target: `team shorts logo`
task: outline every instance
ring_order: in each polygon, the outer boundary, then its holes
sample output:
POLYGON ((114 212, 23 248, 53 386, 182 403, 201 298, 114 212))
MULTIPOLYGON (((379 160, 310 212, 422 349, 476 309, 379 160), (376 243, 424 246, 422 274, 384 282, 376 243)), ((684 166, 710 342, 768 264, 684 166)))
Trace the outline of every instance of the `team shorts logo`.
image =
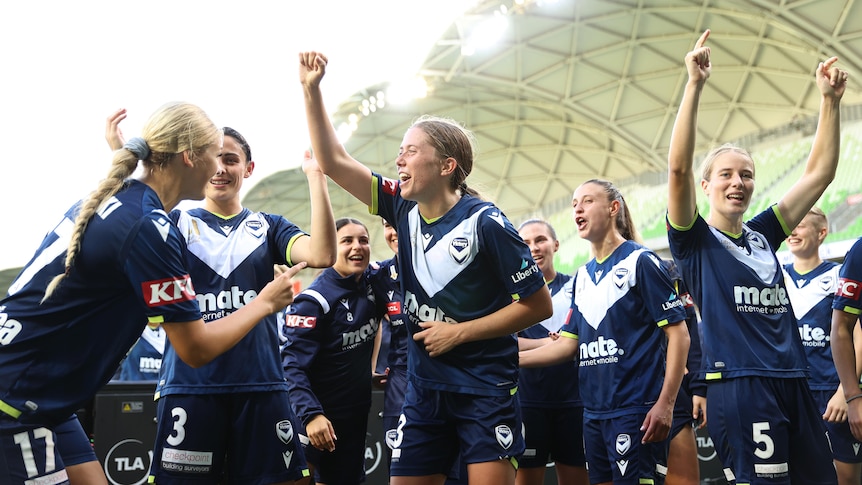
POLYGON ((620 456, 625 455, 631 448, 632 443, 630 435, 626 434, 619 434, 616 439, 615 445, 616 451, 620 456))
POLYGON ((851 279, 842 277, 839 281, 838 288, 836 296, 846 298, 852 300, 859 300, 860 294, 860 286, 862 283, 851 279))
POLYGON ((299 315, 287 315, 285 321, 286 327, 295 328, 303 328, 310 329, 315 328, 316 324, 316 317, 305 316, 299 315))
POLYGON ((465 260, 469 254, 469 242, 467 238, 461 237, 457 237, 452 240, 450 244, 449 251, 450 254, 457 263, 462 264, 465 260))
POLYGON ((509 426, 504 424, 495 427, 495 436, 498 443, 505 449, 509 449, 512 445, 514 441, 514 436, 509 426))
POLYGON ((289 420, 283 420, 275 424, 276 434, 279 440, 285 444, 290 444, 292 441, 294 436, 294 432, 292 424, 289 420))
POLYGON ((196 298, 190 277, 187 273, 185 276, 143 282, 141 283, 143 295, 147 306, 154 307, 176 303, 184 301, 190 301, 196 298))

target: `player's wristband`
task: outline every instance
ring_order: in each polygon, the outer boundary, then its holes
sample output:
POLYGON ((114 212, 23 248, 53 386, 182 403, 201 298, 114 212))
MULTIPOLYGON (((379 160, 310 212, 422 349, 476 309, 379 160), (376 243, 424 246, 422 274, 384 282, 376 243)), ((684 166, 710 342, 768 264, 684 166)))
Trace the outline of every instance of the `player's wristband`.
POLYGON ((857 399, 862 398, 862 393, 859 393, 859 394, 852 396, 844 401, 848 404, 852 401, 857 399))

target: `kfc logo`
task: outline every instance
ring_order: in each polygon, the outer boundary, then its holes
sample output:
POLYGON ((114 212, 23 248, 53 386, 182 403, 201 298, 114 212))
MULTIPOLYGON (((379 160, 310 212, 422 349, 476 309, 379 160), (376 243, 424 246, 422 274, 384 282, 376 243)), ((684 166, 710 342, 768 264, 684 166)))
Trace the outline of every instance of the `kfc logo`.
POLYGON ((846 298, 852 300, 859 300, 860 294, 860 282, 846 278, 840 278, 837 293, 836 291, 836 296, 846 298))
POLYGON ((182 277, 159 280, 147 281, 142 283, 142 290, 145 302, 150 307, 154 307, 186 301, 195 300, 196 297, 189 274, 182 277))
POLYGON ((387 194, 394 196, 397 192, 398 182, 392 179, 386 178, 382 178, 382 191, 387 194))
POLYGON ((286 320, 286 326, 292 328, 303 328, 310 329, 316 327, 316 317, 303 316, 299 315, 287 315, 286 320))

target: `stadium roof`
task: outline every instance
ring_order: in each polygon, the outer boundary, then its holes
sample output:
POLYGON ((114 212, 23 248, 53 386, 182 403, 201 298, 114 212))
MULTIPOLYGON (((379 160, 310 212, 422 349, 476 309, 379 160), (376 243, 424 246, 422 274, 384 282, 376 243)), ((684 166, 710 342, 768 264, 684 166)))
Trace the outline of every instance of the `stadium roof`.
MULTIPOLYGON (((515 224, 531 216, 545 216, 566 206, 575 187, 591 177, 607 178, 622 186, 647 174, 664 173, 672 124, 687 76, 682 61, 704 29, 711 29, 713 73, 702 96, 697 149, 702 152, 719 142, 743 140, 746 147, 793 126, 810 136, 820 97, 812 75, 819 61, 837 54, 840 66, 850 72, 850 85, 842 103, 846 106, 862 102, 862 3, 851 0, 769 1, 610 1, 606 0, 510 1, 482 1, 445 31, 429 52, 419 74, 427 81, 429 96, 402 105, 389 102, 365 116, 361 112, 364 101, 373 104, 390 85, 370 86, 340 104, 332 117, 337 127, 352 114, 359 116, 357 128, 345 145, 353 156, 384 175, 395 175, 394 159, 404 132, 415 117, 428 112, 461 121, 476 134, 480 153, 468 182, 497 203, 515 224), (467 56, 475 29, 494 16, 509 23, 500 42, 467 56)), ((308 195, 300 169, 277 173, 258 183, 243 200, 250 208, 282 214, 302 227, 309 227, 308 195)), ((335 216, 353 216, 372 221, 364 207, 338 187, 330 185, 335 216)), ((370 223, 375 259, 388 257, 377 222, 370 223)))

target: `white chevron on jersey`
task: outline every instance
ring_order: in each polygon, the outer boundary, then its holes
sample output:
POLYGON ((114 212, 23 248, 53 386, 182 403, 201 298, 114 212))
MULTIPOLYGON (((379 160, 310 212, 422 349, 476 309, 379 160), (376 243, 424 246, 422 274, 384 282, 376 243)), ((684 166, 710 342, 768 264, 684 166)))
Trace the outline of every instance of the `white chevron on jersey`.
POLYGON ((161 328, 154 330, 148 328, 143 331, 141 338, 145 340, 148 343, 156 350, 161 354, 164 354, 164 350, 166 342, 166 332, 161 328))
POLYGON ((571 304, 573 292, 573 284, 574 278, 570 278, 557 292, 552 295, 552 300, 553 312, 552 316, 539 323, 550 332, 558 332, 566 322, 567 315, 571 304))
POLYGON ((811 279, 803 278, 795 281, 784 271, 785 283, 794 313, 797 319, 802 319, 813 308, 827 296, 834 295, 838 288, 840 265, 836 265, 824 273, 811 279))
POLYGON ((427 246, 430 239, 426 240, 425 235, 420 235, 421 227, 421 216, 418 211, 418 205, 411 209, 408 215, 410 240, 412 247, 412 261, 416 277, 423 289, 429 297, 433 297, 464 270, 475 258, 479 251, 479 244, 477 231, 478 219, 490 206, 483 207, 459 224, 437 241, 429 249, 417 247, 416 241, 423 240, 423 246, 427 246))
POLYGON ((258 248, 266 243, 266 235, 269 228, 269 224, 262 213, 251 213, 242 223, 242 227, 237 229, 238 233, 230 237, 221 230, 217 231, 210 227, 205 221, 194 217, 183 211, 180 215, 177 225, 188 242, 188 250, 202 261, 216 273, 226 278, 251 254, 258 248))
POLYGON ((771 284, 774 279, 779 268, 772 250, 769 245, 760 234, 752 231, 744 223, 743 228, 750 250, 739 246, 730 241, 727 236, 717 229, 711 226, 709 228, 713 235, 725 249, 739 261, 749 268, 766 284, 771 284))
POLYGON ((592 328, 597 329, 605 318, 610 308, 618 301, 625 296, 636 283, 636 269, 638 258, 645 249, 641 248, 633 251, 624 259, 620 261, 609 271, 610 277, 597 277, 598 281, 594 282, 585 265, 579 268, 576 278, 576 285, 574 289, 575 302, 584 319, 592 328))

